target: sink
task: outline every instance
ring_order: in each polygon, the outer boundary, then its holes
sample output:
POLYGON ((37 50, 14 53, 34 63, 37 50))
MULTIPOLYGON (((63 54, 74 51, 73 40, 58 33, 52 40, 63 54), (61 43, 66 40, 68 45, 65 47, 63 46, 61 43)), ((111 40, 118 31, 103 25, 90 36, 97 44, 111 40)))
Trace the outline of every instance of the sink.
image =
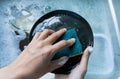
MULTIPOLYGON (((120 61, 117 60, 120 58, 120 34, 120 27, 116 25, 116 20, 119 26, 119 18, 115 19, 114 15, 118 16, 117 10, 119 5, 117 4, 118 0, 113 0, 115 1, 109 0, 65 0, 38 0, 34 1, 30 0, 24 1, 26 0, 1 0, 0 3, 0 7, 3 9, 0 9, 0 18, 2 18, 1 22, 0 23, 0 27, 1 28, 5 28, 2 31, 6 31, 6 28, 11 30, 12 33, 14 31, 12 30, 19 31, 17 30, 22 29, 25 31, 29 34, 29 29, 31 29, 32 25, 43 15, 51 11, 61 9, 73 11, 79 14, 85 18, 88 22, 93 30, 95 43, 94 46, 94 50, 90 57, 88 67, 88 71, 86 75, 85 79, 96 79, 97 76, 97 79, 117 79, 120 75, 120 61), (26 26, 24 25, 26 22, 26 26), (10 28, 13 27, 13 29, 10 28), (66 4, 67 1, 67 6, 66 4), (114 7, 113 9, 111 8, 114 7)), ((7 42, 8 45, 14 43, 12 42, 7 42)), ((16 48, 16 52, 20 49, 16 48)), ((16 36, 13 34, 11 34, 11 36, 16 36)), ((2 47, 5 51, 4 47, 1 46, 1 49, 2 47)), ((0 55, 4 54, 0 52, 0 55)), ((47 76, 51 76, 49 73, 47 76)), ((47 77, 43 78, 41 79, 47 79, 45 78, 47 77)), ((6 35, 8 34, 10 33, 6 33, 6 35)), ((18 39, 14 39, 14 41, 16 40, 18 39)), ((16 59, 16 55, 15 53, 15 57, 16 59)), ((11 63, 12 61, 8 62, 11 63)), ((0 33, 1 31, 1 29, 0 29, 0 33)), ((5 39, 7 38, 2 38, 5 39)), ((1 40, 0 43, 2 42, 1 40)))
POLYGON ((97 76, 97 79, 102 79, 103 77, 103 76, 107 78, 108 77, 109 79, 109 76, 113 73, 114 67, 114 56, 113 51, 114 53, 112 45, 110 41, 110 38, 109 38, 103 34, 95 34, 94 36, 95 40, 94 38, 95 43, 94 44, 94 48, 93 52, 90 57, 88 67, 88 71, 86 77, 86 79, 95 79, 97 76))

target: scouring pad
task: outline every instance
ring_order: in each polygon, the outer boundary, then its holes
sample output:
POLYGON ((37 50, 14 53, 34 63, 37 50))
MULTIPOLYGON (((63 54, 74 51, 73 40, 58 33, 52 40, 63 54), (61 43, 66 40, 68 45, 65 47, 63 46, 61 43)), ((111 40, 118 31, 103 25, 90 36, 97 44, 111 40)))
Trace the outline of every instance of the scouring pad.
POLYGON ((65 48, 57 53, 54 57, 53 60, 57 59, 63 56, 73 57, 74 56, 82 54, 82 46, 81 42, 80 42, 76 31, 75 28, 70 28, 72 29, 68 29, 65 33, 59 40, 59 41, 62 40, 68 40, 72 38, 75 38, 75 42, 72 46, 65 48))

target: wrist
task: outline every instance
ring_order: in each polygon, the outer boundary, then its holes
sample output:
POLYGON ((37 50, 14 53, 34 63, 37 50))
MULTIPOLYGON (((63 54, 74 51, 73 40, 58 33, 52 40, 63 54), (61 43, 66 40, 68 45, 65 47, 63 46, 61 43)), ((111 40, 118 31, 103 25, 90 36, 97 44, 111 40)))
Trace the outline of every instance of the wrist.
POLYGON ((0 79, 19 79, 17 77, 19 76, 15 74, 17 73, 15 72, 14 72, 11 68, 7 66, 8 67, 5 67, 1 69, 0 70, 0 79))
POLYGON ((7 68, 10 69, 9 71, 13 72, 11 77, 9 78, 12 79, 37 79, 39 78, 35 76, 36 74, 37 73, 33 73, 28 70, 31 70, 27 67, 25 66, 27 65, 20 63, 22 64, 18 64, 15 62, 13 63, 7 68))
MULTIPOLYGON (((7 66, 1 69, 0 70, 0 79, 23 79, 24 75, 23 77, 24 74, 22 70, 21 69, 17 69, 16 67, 7 66)), ((26 77, 26 79, 27 79, 27 78, 26 77)))

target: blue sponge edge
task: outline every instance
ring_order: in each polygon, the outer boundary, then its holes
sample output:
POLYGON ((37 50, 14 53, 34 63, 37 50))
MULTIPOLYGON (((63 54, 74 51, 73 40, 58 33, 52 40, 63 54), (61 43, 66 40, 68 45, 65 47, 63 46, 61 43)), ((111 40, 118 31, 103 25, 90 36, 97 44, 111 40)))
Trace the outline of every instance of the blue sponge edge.
POLYGON ((75 42, 72 46, 68 47, 65 48, 57 53, 53 58, 53 59, 57 59, 63 56, 73 57, 74 56, 82 54, 82 46, 81 42, 80 42, 76 31, 75 28, 71 28, 73 29, 68 29, 65 33, 59 40, 68 40, 72 38, 75 38, 75 42))

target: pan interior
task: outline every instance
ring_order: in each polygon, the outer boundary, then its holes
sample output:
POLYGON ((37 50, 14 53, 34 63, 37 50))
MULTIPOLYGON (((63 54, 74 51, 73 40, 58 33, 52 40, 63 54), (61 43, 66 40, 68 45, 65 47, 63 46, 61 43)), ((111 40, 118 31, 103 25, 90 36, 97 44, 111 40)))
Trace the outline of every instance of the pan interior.
MULTIPOLYGON (((84 49, 88 46, 93 46, 93 34, 91 29, 87 21, 79 15, 73 12, 61 10, 56 10, 58 11, 54 11, 47 14, 41 17, 34 25, 31 31, 30 35, 30 39, 31 41, 36 32, 41 32, 45 29, 51 29, 55 31, 57 31, 63 28, 65 28, 70 29, 75 28, 76 31, 80 42, 81 42, 82 46, 82 51, 84 51, 84 49)), ((59 68, 54 71, 53 72, 53 73, 64 74, 68 74, 71 70, 72 69, 76 66, 76 64, 80 61, 82 54, 74 57, 71 57, 68 61, 63 67, 59 68)))

